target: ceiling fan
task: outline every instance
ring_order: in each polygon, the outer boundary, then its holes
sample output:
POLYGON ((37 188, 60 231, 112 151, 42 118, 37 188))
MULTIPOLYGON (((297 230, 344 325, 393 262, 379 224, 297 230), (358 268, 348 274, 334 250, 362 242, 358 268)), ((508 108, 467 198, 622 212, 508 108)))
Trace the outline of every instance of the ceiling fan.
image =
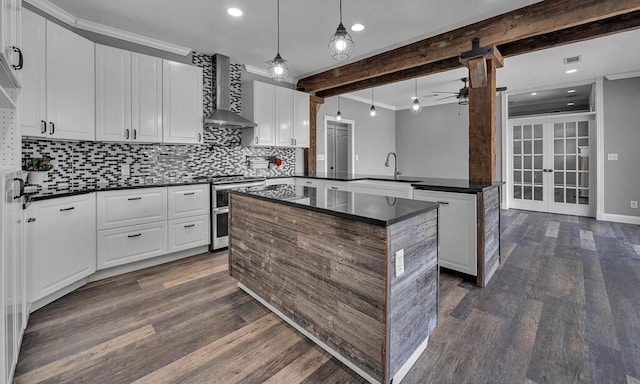
MULTIPOLYGON (((436 100, 443 100, 455 97, 458 99, 458 105, 468 105, 469 101, 469 90, 467 82, 468 80, 466 77, 461 79, 464 84, 463 88, 459 89, 459 92, 441 91, 433 91, 434 94, 437 95, 444 93, 452 94, 452 95, 436 100)), ((496 87, 496 91, 504 91, 508 88, 504 87, 496 87)))

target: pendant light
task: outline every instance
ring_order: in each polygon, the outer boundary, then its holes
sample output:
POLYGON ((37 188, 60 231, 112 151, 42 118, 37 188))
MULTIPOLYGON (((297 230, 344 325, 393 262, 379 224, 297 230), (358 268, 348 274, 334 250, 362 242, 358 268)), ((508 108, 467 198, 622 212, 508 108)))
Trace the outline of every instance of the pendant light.
POLYGON ((375 119, 377 114, 377 111, 374 104, 374 90, 372 86, 371 90, 372 96, 372 104, 370 110, 369 115, 371 119, 375 119))
POLYGON ((417 78, 415 78, 415 94, 412 105, 411 106, 411 111, 415 113, 419 113, 421 111, 422 107, 419 100, 417 96, 417 78))
POLYGON ((341 121, 342 119, 342 115, 340 109, 340 96, 338 96, 338 110, 336 114, 336 119, 337 121, 341 121))
POLYGON ((282 58, 279 52, 279 33, 280 29, 279 24, 279 0, 277 0, 277 54, 274 59, 267 62, 269 65, 268 71, 270 76, 272 80, 280 82, 285 80, 288 74, 288 68, 286 64, 286 60, 282 58))
POLYGON ((349 58, 353 50, 354 44, 353 40, 350 35, 347 31, 342 22, 342 0, 340 0, 340 21, 336 31, 332 36, 329 41, 328 45, 330 54, 335 60, 340 61, 345 60, 349 58))

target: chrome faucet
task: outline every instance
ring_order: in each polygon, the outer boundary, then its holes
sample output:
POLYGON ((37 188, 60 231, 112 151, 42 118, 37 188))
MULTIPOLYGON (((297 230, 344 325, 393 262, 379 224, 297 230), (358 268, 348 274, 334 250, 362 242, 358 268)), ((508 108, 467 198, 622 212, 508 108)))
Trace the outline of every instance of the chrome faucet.
POLYGON ((394 152, 389 152, 387 155, 385 163, 385 167, 389 167, 389 159, 390 155, 393 155, 395 160, 394 163, 394 178, 395 178, 402 173, 398 170, 398 161, 397 154, 394 152))

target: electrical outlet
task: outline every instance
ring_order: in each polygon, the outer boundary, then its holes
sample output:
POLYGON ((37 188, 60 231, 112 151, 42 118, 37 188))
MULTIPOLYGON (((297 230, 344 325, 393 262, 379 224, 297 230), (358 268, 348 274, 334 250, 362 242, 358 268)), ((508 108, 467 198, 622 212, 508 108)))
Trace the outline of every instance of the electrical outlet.
POLYGON ((638 201, 631 201, 630 204, 631 208, 637 209, 638 207, 638 201))
POLYGON ((608 153, 607 156, 608 156, 608 160, 611 161, 617 161, 618 159, 618 153, 608 153))
POLYGON ((129 164, 122 164, 121 169, 121 175, 125 176, 129 176, 130 175, 130 171, 129 164))
POLYGON ((400 277, 404 272, 404 249, 400 249, 402 250, 397 251, 395 255, 395 273, 396 277, 400 277))

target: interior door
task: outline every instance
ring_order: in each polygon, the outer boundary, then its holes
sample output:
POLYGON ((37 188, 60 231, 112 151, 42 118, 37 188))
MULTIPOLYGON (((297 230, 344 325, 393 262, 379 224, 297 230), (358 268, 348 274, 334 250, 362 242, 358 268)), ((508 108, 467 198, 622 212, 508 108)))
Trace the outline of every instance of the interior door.
POLYGON ((585 216, 594 216, 594 206, 591 192, 594 188, 592 172, 595 162, 593 154, 595 147, 593 141, 595 126, 593 114, 582 114, 553 118, 513 119, 509 125, 509 167, 511 171, 511 178, 508 182, 510 193, 510 206, 514 208, 538 211, 585 216))
POLYGON ((349 172, 348 157, 349 135, 347 127, 337 124, 331 123, 327 125, 327 151, 326 155, 327 169, 327 174, 334 177, 338 174, 346 174, 349 172))

